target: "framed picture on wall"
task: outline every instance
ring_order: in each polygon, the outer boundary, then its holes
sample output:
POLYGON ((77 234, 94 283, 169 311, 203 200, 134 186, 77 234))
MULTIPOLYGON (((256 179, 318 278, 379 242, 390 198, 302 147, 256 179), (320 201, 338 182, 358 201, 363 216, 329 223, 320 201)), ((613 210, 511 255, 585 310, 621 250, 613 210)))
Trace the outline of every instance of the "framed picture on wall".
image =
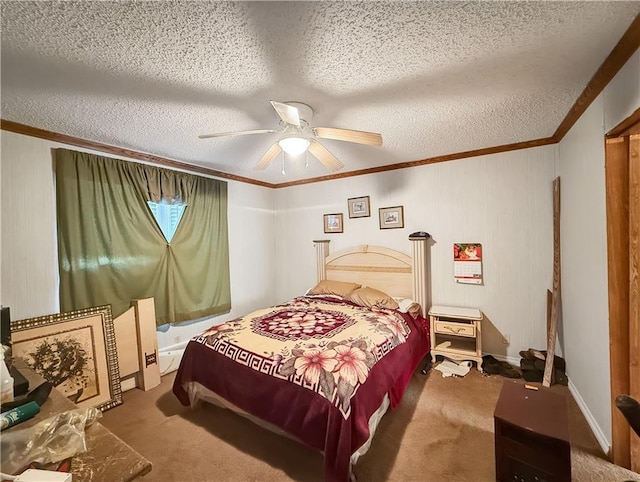
POLYGON ((393 207, 379 208, 379 215, 380 229, 388 229, 403 228, 404 226, 403 206, 397 206, 393 207))
POLYGON ((348 200, 348 206, 349 218, 370 217, 370 201, 369 196, 362 196, 364 197, 350 198, 348 200))
POLYGON ((324 214, 324 233, 343 233, 343 213, 337 214, 324 214))

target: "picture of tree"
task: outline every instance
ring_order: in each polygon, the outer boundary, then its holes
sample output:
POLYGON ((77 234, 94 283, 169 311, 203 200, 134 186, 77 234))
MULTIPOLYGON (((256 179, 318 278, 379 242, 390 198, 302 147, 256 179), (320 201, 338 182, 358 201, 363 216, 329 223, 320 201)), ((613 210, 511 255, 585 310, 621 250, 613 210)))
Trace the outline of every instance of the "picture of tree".
POLYGON ((84 371, 90 361, 86 351, 78 340, 72 338, 65 340, 55 338, 50 343, 46 338, 36 347, 34 352, 29 353, 33 361, 32 367, 54 386, 58 387, 66 382, 66 388, 73 393, 68 397, 76 403, 89 383, 89 375, 84 371))
POLYGON ((99 391, 95 361, 95 355, 92 348, 93 344, 91 327, 81 327, 75 330, 57 332, 47 336, 26 340, 20 345, 20 352, 30 367, 48 381, 73 402, 77 403, 95 396, 99 391))
POLYGON ((11 328, 12 354, 15 359, 20 359, 80 408, 95 407, 103 411, 122 404, 122 395, 113 321, 110 305, 106 305, 64 313, 59 313, 13 321, 11 328))

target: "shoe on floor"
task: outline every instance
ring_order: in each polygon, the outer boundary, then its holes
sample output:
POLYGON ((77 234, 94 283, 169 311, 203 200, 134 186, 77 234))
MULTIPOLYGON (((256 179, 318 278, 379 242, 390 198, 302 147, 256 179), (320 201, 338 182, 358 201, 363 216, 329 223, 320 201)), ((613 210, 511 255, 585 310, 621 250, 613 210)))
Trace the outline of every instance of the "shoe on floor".
POLYGON ((545 360, 546 356, 545 352, 540 351, 533 348, 529 348, 528 350, 524 351, 524 350, 519 352, 519 355, 523 358, 527 360, 534 361, 537 359, 541 360, 545 360))
POLYGON ((520 378, 521 376, 520 372, 507 362, 497 360, 496 358, 491 355, 485 355, 481 358, 483 358, 482 368, 484 373, 491 374, 498 374, 504 376, 508 378, 520 378))
POLYGON ((534 361, 529 359, 522 358, 520 361, 520 369, 524 371, 525 370, 534 370, 536 369, 534 361))
MULTIPOLYGON (((547 350, 541 351, 531 348, 526 351, 520 351, 519 353, 522 358, 536 362, 536 360, 538 364, 542 363, 544 365, 546 361, 547 350)), ((566 362, 564 358, 554 354, 554 361, 553 363, 554 367, 566 373, 566 362)))
POLYGON ((483 358, 483 362, 482 366, 484 367, 485 365, 489 366, 490 365, 494 365, 503 367, 507 369, 513 368, 512 367, 509 363, 505 361, 501 361, 497 359, 491 355, 485 355, 481 358, 483 358))
POLYGON ((530 382, 541 382, 543 381, 544 373, 543 371, 535 370, 522 370, 522 376, 525 381, 530 382))

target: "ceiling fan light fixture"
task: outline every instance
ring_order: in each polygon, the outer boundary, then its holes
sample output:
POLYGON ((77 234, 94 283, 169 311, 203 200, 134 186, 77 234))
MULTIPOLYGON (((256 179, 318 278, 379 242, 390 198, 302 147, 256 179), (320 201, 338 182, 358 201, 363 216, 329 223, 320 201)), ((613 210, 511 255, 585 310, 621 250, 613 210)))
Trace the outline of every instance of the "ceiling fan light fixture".
POLYGON ((305 138, 292 136, 293 137, 286 137, 279 140, 278 143, 282 150, 286 153, 290 155, 297 155, 301 154, 305 152, 309 146, 310 142, 309 140, 305 138))
MULTIPOLYGON (((340 161, 317 140, 324 138, 379 147, 382 146, 382 136, 378 133, 331 127, 314 127, 307 129, 313 114, 313 109, 306 104, 294 101, 286 102, 270 101, 280 121, 280 125, 284 127, 278 139, 274 142, 254 167, 257 170, 265 170, 282 151, 283 173, 286 155, 297 156, 307 153, 314 157, 323 165, 333 171, 339 170, 345 165, 340 161)), ((237 131, 200 135, 201 139, 229 136, 234 136, 251 134, 274 133, 275 131, 267 129, 237 131)), ((305 163, 308 168, 308 155, 305 163)))

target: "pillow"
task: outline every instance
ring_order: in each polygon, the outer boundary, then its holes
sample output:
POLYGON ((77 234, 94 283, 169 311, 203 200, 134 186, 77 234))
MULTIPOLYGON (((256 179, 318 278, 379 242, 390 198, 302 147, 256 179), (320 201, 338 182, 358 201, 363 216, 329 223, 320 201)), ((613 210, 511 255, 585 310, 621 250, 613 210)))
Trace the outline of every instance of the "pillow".
POLYGON ((408 313, 414 318, 421 313, 421 308, 420 304, 409 298, 393 297, 393 299, 399 304, 398 310, 404 313, 408 313))
POLYGON ((318 284, 307 292, 307 294, 314 295, 314 294, 319 295, 325 294, 330 295, 337 295, 345 298, 353 291, 361 287, 361 285, 356 283, 346 282, 331 280, 321 280, 318 284))
POLYGON ((348 296, 345 298, 359 305, 371 308, 375 307, 378 308, 384 308, 397 309, 399 306, 397 302, 391 297, 382 291, 368 287, 362 287, 354 291, 348 296))
POLYGON ((327 299, 327 298, 339 300, 344 300, 344 297, 342 296, 337 295, 333 294, 311 294, 307 292, 303 295, 308 298, 320 298, 327 299))

